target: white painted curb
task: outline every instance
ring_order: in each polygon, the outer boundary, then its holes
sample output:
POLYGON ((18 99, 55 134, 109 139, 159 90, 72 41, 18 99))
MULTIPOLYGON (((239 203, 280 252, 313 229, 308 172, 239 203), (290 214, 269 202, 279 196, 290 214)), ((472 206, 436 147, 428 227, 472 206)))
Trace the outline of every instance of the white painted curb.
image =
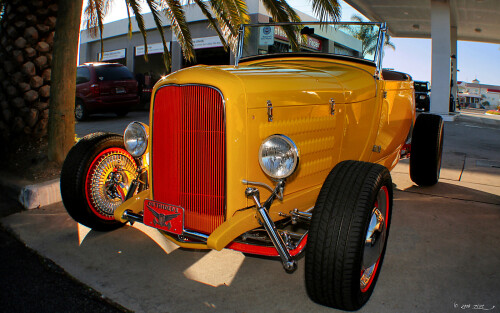
POLYGON ((62 201, 60 191, 60 187, 59 178, 53 180, 47 181, 43 183, 24 186, 21 190, 19 195, 18 200, 26 209, 33 209, 56 203, 57 203, 62 201))

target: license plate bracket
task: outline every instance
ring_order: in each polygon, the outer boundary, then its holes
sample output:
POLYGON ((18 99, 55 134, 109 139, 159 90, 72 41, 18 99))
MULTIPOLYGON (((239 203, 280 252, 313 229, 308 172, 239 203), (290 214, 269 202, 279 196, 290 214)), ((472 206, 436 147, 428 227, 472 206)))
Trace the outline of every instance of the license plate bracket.
POLYGON ((182 207, 164 203, 154 200, 146 199, 144 203, 144 210, 143 221, 145 225, 159 229, 178 235, 182 235, 183 231, 184 221, 184 210, 182 207))

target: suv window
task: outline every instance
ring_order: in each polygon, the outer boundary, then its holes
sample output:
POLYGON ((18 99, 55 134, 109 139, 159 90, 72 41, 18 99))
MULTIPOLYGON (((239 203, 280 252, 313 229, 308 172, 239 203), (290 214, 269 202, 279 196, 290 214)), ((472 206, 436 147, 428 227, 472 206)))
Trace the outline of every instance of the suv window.
POLYGON ((95 67, 95 69, 97 78, 102 81, 106 81, 127 80, 134 79, 133 75, 132 74, 128 69, 127 67, 123 66, 99 66, 95 67))
POLYGON ((86 67, 79 67, 81 68, 77 68, 76 83, 77 84, 85 83, 90 81, 90 70, 86 67))

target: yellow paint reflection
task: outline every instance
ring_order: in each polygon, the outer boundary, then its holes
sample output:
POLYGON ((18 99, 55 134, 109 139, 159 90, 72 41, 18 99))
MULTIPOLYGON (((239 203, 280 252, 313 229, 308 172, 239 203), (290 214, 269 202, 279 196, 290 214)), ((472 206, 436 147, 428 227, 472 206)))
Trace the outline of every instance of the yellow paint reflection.
POLYGON ((223 285, 229 286, 235 277, 245 258, 242 252, 226 249, 219 251, 213 250, 208 253, 202 258, 187 269, 183 273, 186 278, 206 284, 215 287, 223 285))

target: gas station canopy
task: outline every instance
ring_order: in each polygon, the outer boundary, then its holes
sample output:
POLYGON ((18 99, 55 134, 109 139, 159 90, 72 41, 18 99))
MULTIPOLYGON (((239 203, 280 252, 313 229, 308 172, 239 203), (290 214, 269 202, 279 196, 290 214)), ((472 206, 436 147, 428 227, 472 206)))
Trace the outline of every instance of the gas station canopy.
MULTIPOLYGON (((431 38, 431 0, 347 0, 344 1, 350 5, 371 20, 374 21, 386 22, 388 26, 390 34, 394 37, 425 38, 431 38)), ((438 2, 449 3, 450 11, 450 25, 457 28, 457 40, 475 41, 493 43, 500 43, 500 0, 432 0, 434 2, 438 2)))

